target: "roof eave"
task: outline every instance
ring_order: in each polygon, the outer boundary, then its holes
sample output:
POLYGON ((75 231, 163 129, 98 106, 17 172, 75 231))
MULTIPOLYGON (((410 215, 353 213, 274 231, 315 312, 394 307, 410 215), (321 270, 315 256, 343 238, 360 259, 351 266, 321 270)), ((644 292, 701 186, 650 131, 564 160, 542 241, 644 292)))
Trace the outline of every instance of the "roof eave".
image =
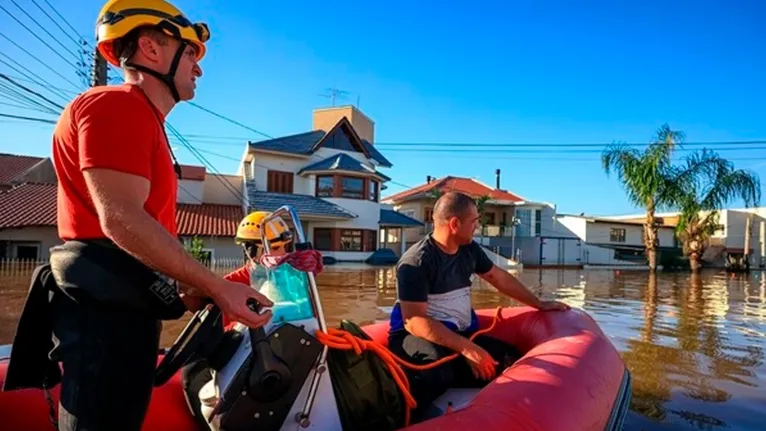
POLYGON ((263 148, 254 148, 250 143, 249 152, 262 153, 272 155, 292 157, 292 158, 309 159, 311 156, 311 154, 303 153, 298 153, 282 151, 262 149, 263 148))

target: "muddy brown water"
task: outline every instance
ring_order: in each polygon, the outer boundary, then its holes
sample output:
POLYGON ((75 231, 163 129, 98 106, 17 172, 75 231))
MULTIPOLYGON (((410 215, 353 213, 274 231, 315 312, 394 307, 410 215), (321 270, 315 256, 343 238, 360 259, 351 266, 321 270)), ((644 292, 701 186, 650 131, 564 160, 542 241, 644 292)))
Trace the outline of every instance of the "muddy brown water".
MULTIPOLYGON (((766 421, 766 368, 763 361, 766 344, 766 279, 763 272, 731 276, 719 271, 705 271, 697 277, 687 273, 660 273, 654 279, 642 271, 523 270, 517 276, 538 295, 561 300, 590 313, 601 326, 622 355, 633 376, 633 396, 625 430, 762 430, 766 421)), ((317 277, 321 298, 329 326, 335 326, 343 318, 364 324, 387 318, 395 297, 395 275, 392 269, 362 267, 342 269, 331 267, 317 277)), ((29 274, 0 277, 0 344, 10 343, 29 283, 29 274)), ((491 308, 501 305, 515 305, 514 301, 498 294, 483 281, 476 280, 472 297, 477 308, 491 308)), ((185 320, 165 323, 163 345, 170 345, 185 324, 185 320)))

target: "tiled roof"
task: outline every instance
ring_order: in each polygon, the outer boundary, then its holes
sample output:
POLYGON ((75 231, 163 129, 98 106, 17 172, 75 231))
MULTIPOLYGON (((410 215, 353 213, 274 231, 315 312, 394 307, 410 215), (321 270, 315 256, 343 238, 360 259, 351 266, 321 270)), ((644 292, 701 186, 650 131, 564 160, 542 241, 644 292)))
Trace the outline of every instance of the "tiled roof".
POLYGON ((380 213, 380 217, 379 224, 385 226, 399 226, 403 227, 412 226, 424 226, 424 223, 416 219, 410 217, 395 210, 381 208, 380 213))
POLYGON ((180 165, 181 169, 181 178, 185 180, 205 181, 206 170, 204 166, 180 165))
POLYGON ((26 156, 10 154, 0 153, 0 183, 6 183, 11 181, 44 159, 40 157, 26 156))
POLYGON ((177 203, 176 219, 178 235, 189 236, 197 235, 200 236, 214 236, 235 237, 237 226, 244 216, 243 206, 235 205, 201 204, 185 204, 177 203))
MULTIPOLYGON (((57 220, 57 184, 25 183, 0 194, 0 229, 31 227, 36 226, 56 226, 57 220)), ((238 224, 244 215, 242 207, 233 205, 199 204, 177 204, 176 220, 179 235, 221 236, 234 237, 238 224)))
POLYGON ((38 226, 55 226, 57 222, 57 184, 24 183, 0 194, 0 229, 16 228, 38 226))
POLYGON ((326 200, 309 195, 277 193, 260 191, 249 189, 248 191, 251 211, 274 211, 284 205, 290 205, 294 207, 299 216, 318 216, 348 218, 355 218, 358 216, 326 200))
POLYGON ((386 181, 390 180, 390 178, 370 167, 358 160, 344 153, 340 153, 302 168, 297 174, 301 174, 305 172, 341 170, 369 174, 374 174, 382 178, 386 181))
MULTIPOLYGON (((249 142, 249 146, 253 149, 281 152, 290 154, 309 155, 313 153, 312 149, 325 135, 326 131, 321 130, 314 131, 257 142, 249 142)), ((388 167, 392 167, 391 162, 382 155, 371 143, 366 140, 362 139, 362 144, 370 155, 370 157, 376 160, 381 166, 388 167)))
POLYGON ((487 195, 493 200, 505 200, 515 202, 521 202, 525 200, 517 195, 506 191, 489 187, 474 179, 461 177, 448 176, 443 178, 432 181, 384 198, 383 200, 387 201, 396 202, 409 197, 413 197, 434 190, 439 190, 444 192, 451 191, 457 191, 476 197, 487 195))

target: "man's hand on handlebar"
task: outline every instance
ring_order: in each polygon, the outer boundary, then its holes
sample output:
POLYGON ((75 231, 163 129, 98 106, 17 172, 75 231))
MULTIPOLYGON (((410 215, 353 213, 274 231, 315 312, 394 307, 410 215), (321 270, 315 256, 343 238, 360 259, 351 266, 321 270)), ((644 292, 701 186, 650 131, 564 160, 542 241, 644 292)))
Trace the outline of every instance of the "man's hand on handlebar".
POLYGON ((220 284, 214 288, 215 296, 214 301, 221 309, 224 314, 233 320, 252 328, 257 328, 262 326, 268 322, 272 317, 271 309, 259 314, 252 309, 254 299, 260 307, 269 307, 273 306, 273 302, 249 286, 236 282, 220 279, 220 284))

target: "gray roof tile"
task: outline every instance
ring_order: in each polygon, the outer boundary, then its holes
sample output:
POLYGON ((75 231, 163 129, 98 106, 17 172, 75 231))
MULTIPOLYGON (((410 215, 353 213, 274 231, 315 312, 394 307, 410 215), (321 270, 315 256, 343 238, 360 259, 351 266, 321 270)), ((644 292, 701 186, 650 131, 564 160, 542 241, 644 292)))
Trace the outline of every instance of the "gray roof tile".
POLYGON ((274 211, 284 205, 290 205, 294 207, 300 217, 305 215, 336 217, 351 218, 355 218, 358 216, 330 202, 323 199, 308 195, 279 193, 259 191, 249 189, 248 194, 251 211, 274 211))
POLYGON ((424 226, 424 223, 399 212, 394 210, 382 208, 380 211, 380 218, 379 223, 380 225, 397 226, 407 227, 408 226, 424 226))
MULTIPOLYGON (((320 130, 286 136, 269 140, 253 142, 249 142, 249 146, 254 149, 257 149, 295 154, 299 154, 308 155, 312 154, 312 148, 325 136, 325 132, 320 130)), ((371 143, 366 140, 362 139, 362 144, 373 159, 377 161, 381 166, 388 167, 392 167, 391 162, 382 155, 371 143)))
POLYGON ((358 160, 344 153, 340 153, 302 168, 298 173, 299 174, 306 172, 317 171, 340 170, 370 174, 375 174, 387 181, 391 179, 390 178, 364 164, 358 160))

